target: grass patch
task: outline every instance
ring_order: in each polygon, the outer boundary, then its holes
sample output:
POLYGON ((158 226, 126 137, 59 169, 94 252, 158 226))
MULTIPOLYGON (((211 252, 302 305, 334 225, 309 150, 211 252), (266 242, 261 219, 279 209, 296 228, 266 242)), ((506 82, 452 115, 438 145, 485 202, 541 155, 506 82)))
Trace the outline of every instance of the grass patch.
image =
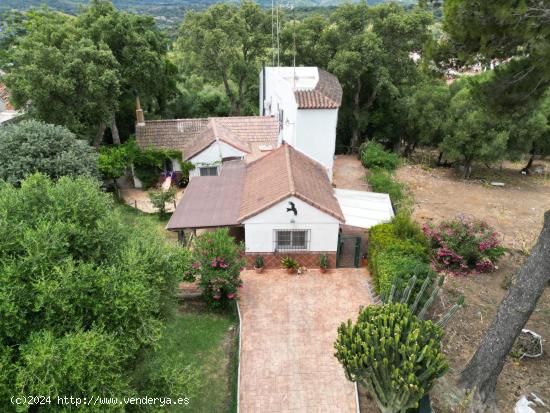
POLYGON ((237 349, 238 325, 236 315, 203 311, 189 311, 184 313, 179 312, 167 323, 163 336, 158 345, 157 349, 146 352, 142 357, 135 371, 135 379, 137 383, 143 382, 151 371, 174 365, 193 365, 198 369, 200 385, 197 395, 193 396, 188 406, 176 406, 165 410, 172 412, 190 412, 199 413, 222 412, 233 412, 236 405, 236 374, 238 359, 237 349))

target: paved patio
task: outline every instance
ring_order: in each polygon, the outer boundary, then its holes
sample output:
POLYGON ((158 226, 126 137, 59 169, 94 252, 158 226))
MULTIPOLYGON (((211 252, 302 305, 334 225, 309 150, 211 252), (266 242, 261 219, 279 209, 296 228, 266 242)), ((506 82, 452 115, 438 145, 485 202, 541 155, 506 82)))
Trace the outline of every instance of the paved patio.
POLYGON ((355 319, 361 305, 369 305, 370 297, 365 269, 338 269, 322 274, 317 270, 311 270, 300 276, 287 274, 281 270, 271 270, 259 275, 252 271, 243 272, 244 287, 241 291, 240 305, 242 321, 240 372, 240 409, 241 413, 258 412, 312 412, 351 413, 357 411, 355 385, 346 379, 342 368, 334 356, 333 344, 336 337, 338 325, 349 318, 355 319))

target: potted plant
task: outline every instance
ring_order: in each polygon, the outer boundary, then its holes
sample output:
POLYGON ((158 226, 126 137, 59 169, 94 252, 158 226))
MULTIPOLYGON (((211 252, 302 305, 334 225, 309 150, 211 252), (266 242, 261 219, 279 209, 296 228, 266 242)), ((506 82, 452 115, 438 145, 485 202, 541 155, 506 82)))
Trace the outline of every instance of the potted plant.
POLYGON ((328 265, 328 258, 327 254, 323 253, 319 256, 320 273, 324 273, 327 271, 328 265))
POLYGON ((281 263, 282 268, 286 269, 289 274, 295 273, 299 266, 298 262, 292 258, 287 256, 286 256, 282 258, 281 263))
POLYGON ((257 274, 261 274, 263 272, 264 268, 264 257, 259 255, 255 257, 254 265, 254 269, 257 274))

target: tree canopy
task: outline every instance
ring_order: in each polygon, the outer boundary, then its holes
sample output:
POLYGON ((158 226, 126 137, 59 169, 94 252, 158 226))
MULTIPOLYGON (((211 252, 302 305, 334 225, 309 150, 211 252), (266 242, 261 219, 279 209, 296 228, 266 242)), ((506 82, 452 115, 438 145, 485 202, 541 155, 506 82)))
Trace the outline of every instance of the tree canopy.
MULTIPOLYGON (((167 244, 158 232, 143 220, 132 223, 115 207, 112 198, 100 191, 98 182, 84 177, 73 179, 64 177, 55 182, 38 173, 26 179, 19 189, 5 183, 0 184, 0 366, 0 393, 19 394, 49 394, 52 398, 67 395, 78 397, 92 394, 130 396, 137 392, 130 383, 131 363, 143 348, 154 345, 162 333, 163 320, 170 314, 178 275, 187 267, 187 251, 178 246, 167 244)), ((1 399, 0 403, 10 403, 8 397, 1 399)), ((180 374, 185 374, 186 366, 181 366, 180 374)), ((194 389, 177 389, 185 393, 194 389)))
POLYGON ((97 154, 87 142, 80 140, 65 127, 48 124, 34 120, 24 120, 20 122, 0 128, 0 180, 4 180, 12 184, 18 184, 27 176, 35 172, 40 172, 54 179, 64 176, 80 176, 85 175, 98 176, 97 161, 97 154))

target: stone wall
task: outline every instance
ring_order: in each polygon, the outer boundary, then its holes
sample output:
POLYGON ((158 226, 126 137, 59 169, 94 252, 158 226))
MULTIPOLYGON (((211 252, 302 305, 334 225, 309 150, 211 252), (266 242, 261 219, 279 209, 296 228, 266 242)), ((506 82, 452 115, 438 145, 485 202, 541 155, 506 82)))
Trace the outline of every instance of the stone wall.
MULTIPOLYGON (((301 267, 314 268, 319 268, 320 255, 324 252, 276 252, 276 253, 271 252, 269 253, 247 253, 245 257, 246 259, 246 269, 253 269, 256 255, 261 255, 264 259, 265 268, 270 269, 281 268, 281 258, 288 256, 296 260, 301 267)), ((328 257, 329 264, 328 268, 335 268, 336 262, 336 252, 332 251, 333 252, 325 252, 328 257)))

